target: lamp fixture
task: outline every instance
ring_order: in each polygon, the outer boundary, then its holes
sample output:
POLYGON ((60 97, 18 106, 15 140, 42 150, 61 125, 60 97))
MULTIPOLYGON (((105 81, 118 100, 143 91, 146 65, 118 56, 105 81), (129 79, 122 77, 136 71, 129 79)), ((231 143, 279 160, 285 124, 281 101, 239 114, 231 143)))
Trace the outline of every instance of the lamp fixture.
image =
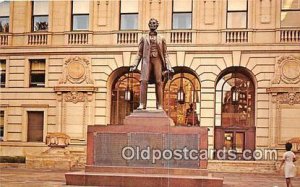
POLYGON ((132 89, 130 85, 129 78, 130 80, 130 72, 128 72, 127 82, 127 86, 125 92, 125 99, 124 97, 125 101, 131 101, 132 99, 132 89))
POLYGON ((177 100, 179 104, 184 104, 185 102, 185 93, 183 87, 183 73, 181 73, 180 82, 180 87, 177 93, 177 100))
POLYGON ((232 104, 237 104, 239 99, 239 92, 236 86, 234 86, 234 88, 233 86, 231 90, 232 94, 232 104))

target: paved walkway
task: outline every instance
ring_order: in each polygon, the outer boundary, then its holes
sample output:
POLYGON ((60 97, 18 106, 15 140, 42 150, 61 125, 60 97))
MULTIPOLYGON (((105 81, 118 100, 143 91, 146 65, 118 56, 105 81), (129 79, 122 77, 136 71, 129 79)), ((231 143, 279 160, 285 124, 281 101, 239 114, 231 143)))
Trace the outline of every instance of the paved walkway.
MULTIPOLYGON (((70 187, 65 185, 65 180, 64 173, 68 171, 57 170, 37 169, 13 168, 0 168, 0 187, 59 187, 63 186, 66 187, 70 187)), ((285 180, 283 176, 277 174, 275 175, 250 174, 222 173, 214 173, 213 176, 220 177, 224 177, 224 187, 285 187, 285 180)), ((293 180, 293 187, 300 187, 300 177, 298 177, 293 180)))

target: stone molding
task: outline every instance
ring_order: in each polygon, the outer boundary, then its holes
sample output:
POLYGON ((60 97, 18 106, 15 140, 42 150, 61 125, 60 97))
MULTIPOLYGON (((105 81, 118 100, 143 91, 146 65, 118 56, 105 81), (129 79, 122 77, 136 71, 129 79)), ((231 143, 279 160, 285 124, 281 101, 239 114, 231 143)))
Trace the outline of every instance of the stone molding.
POLYGON ((46 145, 50 147, 59 147, 63 148, 68 146, 70 143, 70 137, 64 133, 56 132, 58 133, 48 133, 46 137, 46 145))
POLYGON ((300 93, 292 92, 288 92, 290 93, 282 93, 277 95, 276 100, 278 103, 283 104, 290 104, 288 105, 300 104, 300 93))
POLYGON ((97 89, 94 84, 94 80, 92 80, 91 76, 90 65, 89 61, 82 57, 77 56, 68 58, 65 62, 63 72, 58 85, 54 87, 54 90, 57 94, 57 101, 73 102, 75 104, 79 102, 83 102, 92 101, 92 95, 97 89))
POLYGON ((65 103, 66 102, 73 102, 75 104, 79 102, 85 102, 87 98, 86 94, 82 92, 72 91, 71 92, 67 92, 64 96, 65 103))
POLYGON ((67 83, 76 84, 80 84, 84 83, 89 84, 93 84, 94 82, 91 78, 90 64, 88 60, 84 58, 76 56, 70 58, 65 61, 64 66, 63 73, 61 79, 59 80, 59 84, 69 84, 67 83))
POLYGON ((291 55, 292 56, 283 56, 279 58, 276 65, 275 76, 272 82, 274 84, 283 84, 281 83, 290 84, 296 84, 300 82, 300 57, 296 57, 291 55))

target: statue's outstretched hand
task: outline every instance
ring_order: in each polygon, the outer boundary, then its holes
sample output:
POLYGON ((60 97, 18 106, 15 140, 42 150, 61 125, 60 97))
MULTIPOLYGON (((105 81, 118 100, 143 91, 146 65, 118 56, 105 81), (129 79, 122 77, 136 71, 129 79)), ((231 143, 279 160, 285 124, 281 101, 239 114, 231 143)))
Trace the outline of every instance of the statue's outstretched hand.
POLYGON ((132 65, 131 67, 130 65, 130 70, 128 71, 132 72, 136 70, 137 70, 137 66, 136 65, 132 65))
POLYGON ((173 73, 175 72, 173 68, 169 68, 169 70, 172 74, 173 73))

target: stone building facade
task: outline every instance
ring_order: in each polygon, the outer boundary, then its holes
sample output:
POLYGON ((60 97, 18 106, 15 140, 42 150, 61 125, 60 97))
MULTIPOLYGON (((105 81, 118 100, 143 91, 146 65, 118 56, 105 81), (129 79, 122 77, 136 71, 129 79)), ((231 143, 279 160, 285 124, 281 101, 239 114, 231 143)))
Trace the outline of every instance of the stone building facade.
MULTIPOLYGON (((175 71, 173 81, 165 84, 165 109, 177 125, 188 125, 186 119, 188 106, 192 103, 200 124, 209 128, 209 148, 255 149, 264 148, 282 149, 285 142, 290 139, 299 136, 300 123, 300 24, 297 18, 300 14, 300 2, 296 0, 240 0, 234 2, 230 0, 189 0, 185 1, 175 0, 125 0, 71 1, 67 0, 42 3, 27 1, 1 2, 0 21, 2 21, 0 34, 1 84, 1 146, 0 155, 18 156, 43 151, 47 148, 44 142, 47 134, 53 132, 63 132, 71 137, 71 144, 68 148, 71 153, 85 152, 87 125, 109 125, 122 124, 122 119, 135 108, 139 92, 139 72, 127 73, 135 57, 139 38, 148 32, 148 20, 153 17, 159 20, 158 32, 166 39, 171 64, 175 71), (181 87, 185 93, 185 104, 179 104, 176 95, 181 87), (134 99, 126 102, 124 95, 129 87, 134 99)), ((149 87, 149 108, 155 106, 153 87, 149 87)))

